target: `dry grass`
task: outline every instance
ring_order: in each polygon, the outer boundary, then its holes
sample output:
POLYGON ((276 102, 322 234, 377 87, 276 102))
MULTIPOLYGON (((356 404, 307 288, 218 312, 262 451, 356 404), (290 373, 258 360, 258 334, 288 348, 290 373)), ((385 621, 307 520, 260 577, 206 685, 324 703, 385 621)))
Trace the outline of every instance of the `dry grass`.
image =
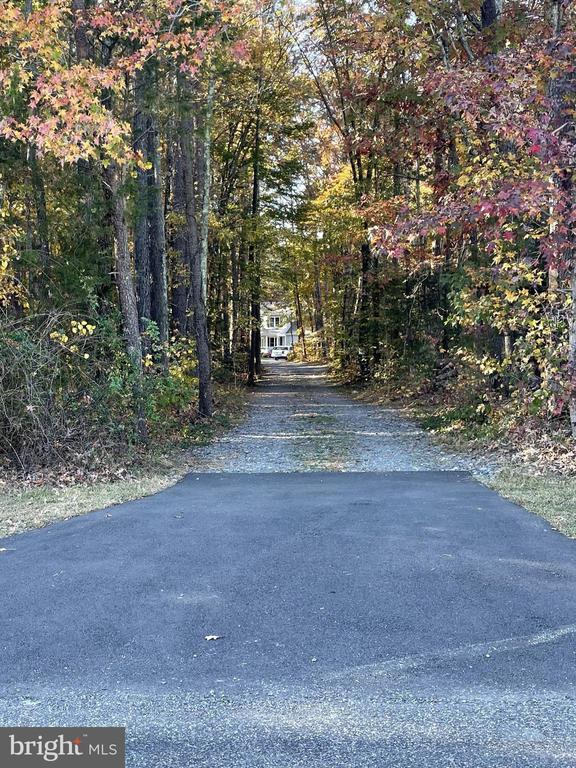
POLYGON ((532 475, 520 470, 508 470, 483 481, 503 496, 518 503, 547 520, 553 528, 572 538, 576 538, 576 476, 564 476, 556 474, 532 475))
POLYGON ((187 470, 183 465, 180 470, 175 469, 136 475, 112 482, 104 481, 60 487, 46 486, 24 488, 0 494, 0 537, 8 536, 28 529, 43 527, 53 522, 84 514, 88 512, 152 494, 174 484, 187 470))

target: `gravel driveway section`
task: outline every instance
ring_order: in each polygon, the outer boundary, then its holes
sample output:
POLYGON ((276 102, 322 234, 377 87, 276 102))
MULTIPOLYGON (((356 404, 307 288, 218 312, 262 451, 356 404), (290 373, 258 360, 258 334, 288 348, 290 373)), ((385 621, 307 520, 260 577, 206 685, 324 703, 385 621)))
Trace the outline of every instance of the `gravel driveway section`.
POLYGON ((251 395, 248 416, 244 423, 195 454, 194 470, 202 472, 233 472, 244 473, 332 471, 343 472, 394 471, 467 470, 479 474, 491 473, 495 469, 484 459, 452 454, 434 444, 423 430, 393 409, 373 404, 361 403, 347 397, 337 385, 329 380, 325 366, 277 361, 265 363, 265 374, 262 382, 251 395))

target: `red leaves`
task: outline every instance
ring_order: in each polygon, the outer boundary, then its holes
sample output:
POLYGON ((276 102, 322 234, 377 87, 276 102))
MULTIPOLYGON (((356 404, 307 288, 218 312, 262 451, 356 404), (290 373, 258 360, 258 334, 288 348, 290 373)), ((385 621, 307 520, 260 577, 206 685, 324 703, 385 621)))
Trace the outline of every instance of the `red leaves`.
POLYGON ((230 53, 233 59, 238 62, 245 60, 248 54, 248 49, 246 41, 242 40, 238 40, 230 46, 230 53))
MULTIPOLYGON (((220 28, 220 23, 202 28, 198 26, 196 5, 193 10, 179 0, 162 0, 139 11, 111 2, 100 3, 79 14, 71 15, 69 0, 54 0, 25 18, 19 9, 0 14, 0 34, 6 53, 0 62, 0 97, 17 87, 27 108, 18 103, 14 115, 5 115, 0 124, 0 134, 8 140, 33 142, 39 154, 51 154, 60 161, 73 163, 82 158, 131 163, 136 159, 131 146, 130 129, 121 111, 113 112, 113 104, 123 105, 130 95, 128 90, 134 73, 153 58, 167 66, 180 67, 190 73, 197 70, 220 28), (110 61, 103 65, 96 59, 70 63, 69 38, 72 26, 80 24, 95 47, 105 39, 118 41, 110 61)), ((202 9, 211 10, 213 0, 206 0, 202 9)), ((7 103, 15 103, 11 96, 7 103)))
POLYGON ((576 148, 571 135, 554 130, 548 86, 556 78, 568 75, 573 64, 576 36, 569 31, 554 51, 541 34, 526 30, 521 40, 518 36, 498 53, 471 61, 459 60, 448 70, 439 66, 422 80, 426 98, 419 103, 417 117, 420 126, 419 143, 410 150, 428 170, 427 181, 433 190, 416 215, 413 204, 401 213, 385 239, 388 249, 406 259, 420 257, 430 259, 437 237, 460 237, 473 230, 478 244, 493 253, 498 246, 522 248, 523 238, 530 239, 548 262, 558 264, 566 259, 575 235, 576 212, 573 204, 563 200, 561 185, 554 181, 570 173, 576 162, 576 148), (439 124, 454 144, 451 150, 438 142, 439 124))
POLYGON ((356 149, 356 154, 360 156, 365 156, 370 154, 372 150, 372 142, 370 139, 364 138, 357 144, 356 149))

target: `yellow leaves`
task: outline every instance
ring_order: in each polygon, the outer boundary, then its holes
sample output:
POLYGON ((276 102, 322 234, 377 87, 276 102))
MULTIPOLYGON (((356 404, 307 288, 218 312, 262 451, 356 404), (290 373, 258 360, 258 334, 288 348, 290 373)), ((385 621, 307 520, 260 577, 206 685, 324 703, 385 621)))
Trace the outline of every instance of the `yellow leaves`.
MULTIPOLYGON (((557 386, 561 368, 559 361, 565 356, 564 294, 541 289, 546 283, 547 274, 532 261, 521 257, 505 242, 500 245, 492 265, 483 267, 469 266, 466 270, 466 283, 454 295, 454 311, 451 323, 458 326, 471 337, 480 329, 489 329, 494 341, 489 351, 471 345, 460 352, 459 357, 469 371, 486 376, 503 375, 519 381, 532 381, 537 367, 545 399, 551 387, 557 386)), ((485 412, 482 404, 475 410, 479 415, 485 412)))
POLYGON ((78 320, 72 320, 70 324, 71 328, 71 332, 75 335, 85 336, 89 336, 93 334, 95 330, 96 326, 91 324, 84 320, 76 321, 78 320))
POLYGON ((86 360, 90 359, 90 355, 82 349, 83 343, 87 338, 92 336, 97 327, 85 320, 72 319, 69 323, 69 328, 56 330, 50 332, 49 337, 54 343, 59 345, 68 353, 86 360))
POLYGON ((7 269, 3 269, 0 263, 0 307, 8 306, 16 298, 22 306, 27 307, 27 301, 24 293, 20 285, 10 273, 7 269))
POLYGON ((192 340, 187 337, 178 335, 174 335, 171 339, 171 343, 168 351, 169 361, 168 372, 171 378, 182 383, 192 383, 196 381, 196 374, 197 360, 195 352, 195 346, 192 340))
POLYGON ((65 334, 58 331, 54 331, 50 333, 50 337, 53 341, 57 341, 63 344, 66 344, 68 340, 68 336, 65 334))
MULTIPOLYGON (((21 225, 15 224, 12 218, 15 214, 22 215, 25 211, 18 203, 10 199, 10 195, 4 195, 0 200, 0 220, 1 224, 0 235, 0 308, 16 303, 25 308, 28 306, 26 292, 21 282, 15 278, 14 265, 19 259, 19 250, 18 245, 25 235, 21 225)), ((0 188, 3 181, 0 177, 0 188)))
POLYGON ((321 207, 331 204, 337 200, 341 202, 342 197, 351 199, 353 194, 351 171, 347 165, 341 168, 331 179, 331 183, 326 186, 314 202, 314 205, 321 207))
POLYGON ((493 375, 499 372, 502 368, 502 363, 494 358, 484 355, 478 362, 478 368, 483 374, 488 376, 493 375))
MULTIPOLYGON (((0 86, 4 90, 11 88, 15 82, 27 100, 27 112, 19 111, 5 117, 0 123, 0 133, 7 139, 14 142, 23 141, 33 142, 39 156, 51 155, 63 163, 74 163, 81 159, 112 159, 124 165, 132 165, 135 155, 131 146, 129 124, 104 106, 102 96, 105 91, 121 96, 126 88, 125 79, 109 69, 103 69, 92 62, 79 62, 70 66, 65 66, 64 52, 51 63, 36 61, 34 52, 29 53, 30 60, 24 57, 24 66, 18 61, 7 63, 0 86)), ((19 42, 17 48, 23 50, 19 42)), ((2 30, 0 22, 0 39, 2 30)))

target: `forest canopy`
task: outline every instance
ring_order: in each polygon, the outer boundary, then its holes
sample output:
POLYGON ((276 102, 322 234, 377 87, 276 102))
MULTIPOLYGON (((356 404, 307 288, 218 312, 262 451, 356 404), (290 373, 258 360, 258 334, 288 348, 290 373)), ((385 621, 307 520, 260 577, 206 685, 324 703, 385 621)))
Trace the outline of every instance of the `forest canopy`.
POLYGON ((260 309, 263 301, 281 301, 295 308, 300 331, 296 354, 329 360, 335 371, 350 380, 381 383, 389 393, 408 389, 461 398, 470 419, 509 428, 529 418, 576 437, 575 49, 574 4, 568 0, 533 2, 526 0, 377 0, 317 0, 294 3, 183 1, 4 0, 0 4, 0 461, 21 471, 70 460, 90 466, 132 448, 187 439, 192 425, 212 416, 222 381, 256 382, 260 373, 260 309))

